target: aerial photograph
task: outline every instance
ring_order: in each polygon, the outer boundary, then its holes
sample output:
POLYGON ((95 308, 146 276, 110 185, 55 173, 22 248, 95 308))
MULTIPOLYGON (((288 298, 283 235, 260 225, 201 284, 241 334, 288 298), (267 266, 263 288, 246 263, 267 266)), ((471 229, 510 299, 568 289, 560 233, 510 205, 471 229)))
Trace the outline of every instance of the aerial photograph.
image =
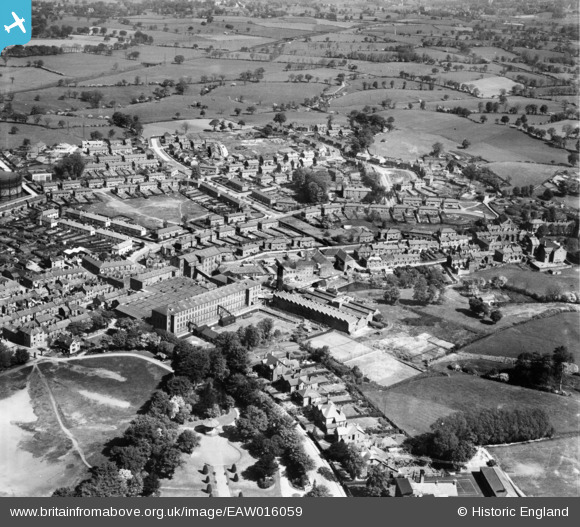
POLYGON ((580 497, 580 39, 578 2, 567 0, 32 0, 32 14, 1 6, 0 44, 27 36, 28 44, 7 44, 0 56, 0 497, 284 497, 580 497))

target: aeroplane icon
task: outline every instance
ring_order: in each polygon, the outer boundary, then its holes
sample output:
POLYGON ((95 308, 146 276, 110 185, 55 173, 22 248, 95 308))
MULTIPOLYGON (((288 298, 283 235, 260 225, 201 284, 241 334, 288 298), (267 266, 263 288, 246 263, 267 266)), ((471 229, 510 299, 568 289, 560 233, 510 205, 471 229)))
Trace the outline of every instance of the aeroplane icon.
POLYGON ((10 30, 16 27, 19 27, 23 33, 27 33, 24 24, 25 20, 18 17, 18 15, 14 12, 12 12, 12 16, 13 16, 15 21, 12 25, 8 26, 9 25, 4 25, 6 32, 10 33, 10 30))

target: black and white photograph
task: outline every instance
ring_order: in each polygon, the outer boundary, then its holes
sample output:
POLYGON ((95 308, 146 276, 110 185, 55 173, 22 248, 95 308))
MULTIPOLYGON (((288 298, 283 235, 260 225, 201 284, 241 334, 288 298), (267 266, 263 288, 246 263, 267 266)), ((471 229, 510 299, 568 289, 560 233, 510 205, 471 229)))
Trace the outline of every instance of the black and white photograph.
MULTIPOLYGON (((579 110, 580 42, 578 1, 561 0, 3 0, 0 9, 0 347, 0 498, 141 498, 145 507, 172 497, 209 507, 212 498, 289 498, 286 503, 305 507, 309 497, 364 498, 438 497, 457 498, 573 498, 580 498, 580 115, 579 110)), ((569 514, 546 507, 535 511, 536 518, 569 514)), ((501 507, 512 502, 480 500, 481 507, 501 507)))

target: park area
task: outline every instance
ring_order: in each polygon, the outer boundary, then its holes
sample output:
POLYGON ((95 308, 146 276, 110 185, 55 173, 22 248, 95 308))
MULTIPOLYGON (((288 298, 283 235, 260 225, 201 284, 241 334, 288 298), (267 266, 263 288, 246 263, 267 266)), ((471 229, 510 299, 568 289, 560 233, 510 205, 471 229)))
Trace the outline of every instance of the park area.
POLYGON ((386 351, 379 348, 372 348, 365 344, 355 341, 347 336, 334 331, 317 336, 309 341, 312 346, 317 347, 328 346, 333 358, 351 368, 358 366, 365 376, 372 381, 385 387, 390 386, 417 375, 419 371, 398 360, 386 351))
POLYGON ((120 435, 157 386, 165 372, 159 367, 136 357, 114 357, 101 356, 93 358, 77 359, 66 362, 44 362, 33 368, 31 367, 0 376, 0 427, 2 431, 2 447, 0 451, 0 496, 50 496, 57 487, 70 485, 86 476, 87 467, 83 459, 92 465, 102 460, 101 450, 109 440, 120 435))
POLYGON ((578 431, 578 396, 566 397, 501 383, 462 373, 451 372, 447 374, 430 374, 415 378, 386 390, 378 390, 368 387, 363 388, 364 395, 393 423, 410 435, 418 435, 429 431, 431 425, 438 419, 459 411, 475 411, 486 408, 514 409, 519 408, 542 408, 549 414, 557 435, 578 431))
POLYGON ((207 214, 207 210, 198 204, 177 193, 146 198, 135 198, 123 200, 109 193, 102 192, 98 194, 102 201, 83 206, 83 210, 113 218, 126 218, 149 229, 161 228, 164 221, 175 224, 181 224, 185 217, 192 220, 207 214))
POLYGON ((530 443, 488 448, 489 452, 498 462, 501 467, 524 493, 527 497, 578 497, 580 493, 580 445, 577 435, 569 437, 530 443))

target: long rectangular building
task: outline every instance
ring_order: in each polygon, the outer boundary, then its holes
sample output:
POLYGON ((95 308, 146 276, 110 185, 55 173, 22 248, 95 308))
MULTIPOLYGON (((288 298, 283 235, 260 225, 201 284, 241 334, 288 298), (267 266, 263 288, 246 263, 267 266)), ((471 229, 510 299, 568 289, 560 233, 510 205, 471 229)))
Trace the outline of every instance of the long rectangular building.
POLYGON ((214 323, 219 321, 220 317, 228 312, 233 314, 258 303, 261 284, 251 280, 246 280, 231 284, 170 304, 153 309, 151 321, 154 327, 179 335, 188 331, 190 324, 199 325, 214 323))

